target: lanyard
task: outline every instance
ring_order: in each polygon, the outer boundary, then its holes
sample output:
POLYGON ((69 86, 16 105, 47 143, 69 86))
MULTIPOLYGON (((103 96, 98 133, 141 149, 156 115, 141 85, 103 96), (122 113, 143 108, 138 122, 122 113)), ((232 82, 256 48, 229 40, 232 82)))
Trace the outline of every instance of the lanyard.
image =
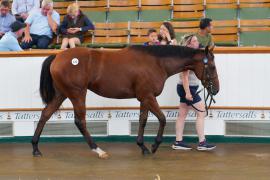
POLYGON ((27 13, 27 8, 28 10, 27 5, 28 5, 27 0, 25 0, 24 5, 25 3, 25 13, 27 13))
POLYGON ((31 7, 33 7, 35 2, 34 1, 36 0, 32 0, 32 4, 27 2, 29 1, 27 0, 24 1, 25 7, 25 13, 27 13, 29 9, 30 11, 31 7))

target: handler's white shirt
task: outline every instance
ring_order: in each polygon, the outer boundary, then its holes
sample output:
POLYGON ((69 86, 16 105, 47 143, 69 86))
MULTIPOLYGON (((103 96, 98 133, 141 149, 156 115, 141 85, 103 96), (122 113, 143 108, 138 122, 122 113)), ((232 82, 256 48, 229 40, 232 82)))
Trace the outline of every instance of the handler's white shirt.
POLYGON ((35 9, 39 9, 40 7, 40 1, 38 0, 13 0, 12 7, 12 14, 15 15, 15 14, 28 13, 29 15, 29 12, 35 9))
MULTIPOLYGON (((192 86, 199 86, 200 82, 200 81, 196 76, 194 72, 190 70, 189 73, 189 78, 188 76, 189 81, 189 85, 192 86)), ((180 77, 179 84, 181 84, 182 86, 183 83, 181 78, 180 77)), ((181 77, 181 72, 180 75, 181 77)))

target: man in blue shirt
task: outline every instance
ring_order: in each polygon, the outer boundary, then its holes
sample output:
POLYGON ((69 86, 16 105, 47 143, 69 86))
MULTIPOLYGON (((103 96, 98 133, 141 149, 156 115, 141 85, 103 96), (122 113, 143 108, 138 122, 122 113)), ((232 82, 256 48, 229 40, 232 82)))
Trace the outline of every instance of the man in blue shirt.
POLYGON ((10 25, 15 21, 15 17, 14 16, 10 14, 10 5, 8 0, 2 0, 0 6, 0 39, 6 32, 10 31, 10 25))
POLYGON ((36 45, 38 49, 47 49, 51 41, 52 41, 53 33, 57 31, 57 27, 59 26, 60 22, 60 16, 57 12, 53 10, 53 4, 52 0, 43 0, 42 2, 42 6, 41 8, 37 10, 33 10, 29 15, 25 22, 26 23, 25 36, 21 45, 23 49, 28 49, 32 47, 34 45, 36 45))
POLYGON ((22 51, 22 49, 19 44, 17 38, 21 37, 24 32, 24 30, 26 26, 26 24, 20 22, 20 21, 16 21, 12 23, 10 27, 11 29, 12 30, 6 33, 5 34, 0 41, 0 51, 22 51))

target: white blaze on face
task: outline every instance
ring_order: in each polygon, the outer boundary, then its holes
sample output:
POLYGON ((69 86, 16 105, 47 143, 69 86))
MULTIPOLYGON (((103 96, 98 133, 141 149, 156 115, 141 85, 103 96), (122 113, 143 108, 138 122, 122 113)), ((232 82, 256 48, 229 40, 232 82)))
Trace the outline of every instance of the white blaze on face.
POLYGON ((73 58, 71 61, 72 64, 74 65, 78 65, 79 64, 79 60, 77 58, 73 58))

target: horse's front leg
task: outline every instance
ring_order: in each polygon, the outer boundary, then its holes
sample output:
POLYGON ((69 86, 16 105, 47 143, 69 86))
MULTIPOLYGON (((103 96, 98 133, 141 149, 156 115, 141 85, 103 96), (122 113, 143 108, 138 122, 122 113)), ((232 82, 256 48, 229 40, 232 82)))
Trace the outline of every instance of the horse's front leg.
POLYGON ((99 158, 104 159, 108 158, 109 156, 107 153, 97 146, 93 139, 92 138, 86 127, 86 121, 85 117, 86 115, 85 98, 86 94, 86 90, 85 89, 85 93, 82 93, 78 92, 75 97, 77 98, 70 98, 71 101, 74 107, 75 120, 75 124, 92 150, 93 151, 98 154, 99 158))
POLYGON ((158 118, 159 122, 159 129, 157 135, 155 139, 155 143, 153 144, 151 149, 152 153, 155 153, 157 150, 159 146, 162 142, 164 129, 166 124, 166 120, 165 116, 161 110, 159 106, 155 97, 152 97, 150 101, 149 102, 149 107, 151 112, 158 118))
POLYGON ((144 144, 144 131, 146 124, 148 116, 148 112, 149 112, 147 108, 145 107, 143 102, 141 102, 140 109, 139 126, 138 134, 137 139, 137 144, 141 149, 142 150, 142 154, 145 155, 150 154, 150 152, 146 146, 144 144))

